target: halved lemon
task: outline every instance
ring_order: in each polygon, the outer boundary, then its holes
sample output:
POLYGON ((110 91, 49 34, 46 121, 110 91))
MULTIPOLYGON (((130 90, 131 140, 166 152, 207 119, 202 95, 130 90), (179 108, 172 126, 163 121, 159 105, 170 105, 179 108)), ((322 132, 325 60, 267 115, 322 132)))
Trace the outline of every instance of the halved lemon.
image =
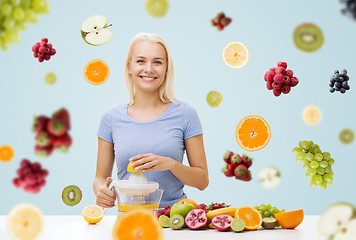
POLYGON ((131 166, 132 163, 134 163, 130 161, 127 167, 127 172, 142 172, 142 170, 138 171, 136 171, 134 167, 131 166))
POLYGON ((231 68, 236 69, 240 69, 244 67, 248 63, 249 59, 249 51, 247 47, 242 43, 237 41, 233 42, 231 42, 227 45, 225 47, 223 51, 223 59, 225 64, 231 68))
POLYGON ((102 217, 103 219, 104 212, 102 208, 98 206, 94 205, 89 205, 85 207, 82 212, 83 218, 90 224, 95 224, 101 221, 102 217))

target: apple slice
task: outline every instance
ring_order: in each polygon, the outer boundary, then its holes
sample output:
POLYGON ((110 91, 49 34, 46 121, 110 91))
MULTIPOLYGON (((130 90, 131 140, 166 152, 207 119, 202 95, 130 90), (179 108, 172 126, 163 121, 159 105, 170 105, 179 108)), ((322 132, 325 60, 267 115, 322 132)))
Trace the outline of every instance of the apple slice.
POLYGON ((334 235, 333 240, 349 240, 356 239, 356 219, 352 219, 352 220, 346 223, 338 230, 337 231, 334 235))
POLYGON ((91 45, 92 45, 96 46, 101 45, 107 42, 112 38, 113 33, 108 27, 112 25, 107 25, 107 21, 105 17, 101 15, 94 15, 85 19, 82 24, 81 29, 81 34, 84 41, 91 45))
MULTIPOLYGON (((348 203, 341 202, 333 205, 326 210, 320 218, 318 222, 318 232, 324 237, 329 238, 336 234, 340 235, 340 240, 342 234, 344 234, 342 229, 349 224, 350 220, 355 217, 356 211, 352 205, 348 203)), ((351 223, 353 224, 349 226, 354 226, 355 223, 351 223)), ((355 231, 352 232, 355 233, 355 231)))
POLYGON ((274 188, 279 185, 281 179, 281 175, 278 169, 274 167, 266 167, 262 169, 261 169, 258 174, 258 177, 263 187, 267 189, 271 189, 274 188))

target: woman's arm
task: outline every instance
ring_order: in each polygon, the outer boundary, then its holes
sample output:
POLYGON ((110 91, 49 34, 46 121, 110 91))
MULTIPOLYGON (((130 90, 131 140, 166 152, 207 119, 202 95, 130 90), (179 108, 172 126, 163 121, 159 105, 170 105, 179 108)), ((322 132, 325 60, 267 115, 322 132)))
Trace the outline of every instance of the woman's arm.
POLYGON ((188 160, 190 167, 186 166, 171 158, 167 157, 160 156, 150 153, 144 154, 140 154, 131 158, 130 161, 136 161, 130 165, 136 168, 137 171, 142 170, 145 172, 149 172, 155 170, 163 171, 165 170, 169 170, 183 183, 190 186, 203 190, 208 186, 209 182, 208 171, 206 157, 204 147, 202 134, 201 134, 185 140, 185 144, 187 155, 188 160))
POLYGON ((115 206, 115 201, 116 197, 113 191, 109 190, 108 186, 112 180, 111 177, 115 158, 114 153, 113 143, 104 140, 98 137, 98 151, 97 160, 96 173, 93 185, 94 192, 97 198, 96 203, 99 206, 106 208, 110 208, 115 206))

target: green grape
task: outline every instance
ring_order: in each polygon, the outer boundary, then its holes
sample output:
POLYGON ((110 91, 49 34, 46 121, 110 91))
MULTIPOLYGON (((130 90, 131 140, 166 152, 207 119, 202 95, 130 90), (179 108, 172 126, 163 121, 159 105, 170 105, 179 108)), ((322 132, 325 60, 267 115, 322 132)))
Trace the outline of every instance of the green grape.
POLYGON ((32 3, 32 7, 33 7, 35 11, 40 10, 44 8, 46 4, 44 0, 33 0, 32 3))
POLYGON ((13 12, 13 17, 16 19, 14 20, 21 21, 23 18, 24 20, 25 14, 24 10, 20 7, 16 7, 13 12))
POLYGON ((265 205, 266 204, 262 203, 260 205, 261 209, 263 207, 265 207, 265 205))
POLYGON ((14 37, 14 32, 10 30, 5 30, 4 34, 3 37, 4 35, 4 40, 9 43, 13 43, 15 39, 14 40, 15 35, 14 37))
POLYGON ((12 12, 12 10, 13 8, 11 4, 7 3, 3 4, 1 8, 1 12, 2 12, 4 16, 10 16, 12 12))
POLYGON ((21 0, 10 0, 11 4, 14 6, 16 6, 20 4, 21 0))
POLYGON ((10 30, 14 28, 16 23, 16 22, 13 18, 9 17, 6 17, 4 21, 3 20, 3 25, 5 28, 10 30))
POLYGON ((267 204, 265 207, 267 212, 269 210, 272 208, 271 204, 267 204))
POLYGON ((296 162, 299 163, 304 163, 305 160, 304 159, 300 159, 296 158, 296 162))
POLYGON ((325 168, 328 166, 328 162, 324 160, 319 163, 320 167, 325 168))
POLYGON ((28 9, 26 8, 30 8, 31 2, 31 0, 21 0, 20 6, 23 8, 28 9))
POLYGON ((333 180, 333 176, 329 173, 325 173, 327 174, 324 174, 323 178, 325 178, 323 179, 330 183, 331 181, 331 184, 333 180))
POLYGON ((315 155, 315 159, 320 162, 321 161, 323 160, 323 155, 320 153, 319 153, 315 155))
POLYGON ((325 168, 325 172, 328 173, 332 172, 332 169, 330 165, 325 168))
POLYGON ((311 168, 307 170, 307 174, 310 176, 314 176, 316 173, 317 172, 316 169, 312 168, 311 168))
POLYGON ((282 212, 286 211, 284 209, 280 210, 277 207, 273 206, 272 208, 271 204, 268 204, 266 205, 262 203, 261 202, 260 206, 255 206, 254 208, 260 212, 263 217, 274 217, 274 214, 282 212))
POLYGON ((296 155, 297 153, 302 151, 302 149, 298 147, 294 147, 296 148, 293 148, 292 152, 296 155))
POLYGON ((313 175, 311 175, 307 172, 306 171, 305 175, 311 182, 313 179, 313 175))
POLYGON ((318 174, 322 175, 325 174, 325 169, 321 167, 319 167, 316 169, 318 174))
POLYGON ((303 145, 304 145, 306 141, 299 141, 299 147, 303 149, 303 145))
POLYGON ((36 23, 38 22, 38 18, 37 18, 35 13, 34 11, 30 9, 26 9, 25 12, 25 16, 26 20, 32 23, 36 23))
POLYGON ((330 166, 334 164, 335 162, 336 161, 332 158, 331 157, 328 161, 328 163, 330 166))
POLYGON ((300 146, 303 150, 308 151, 309 149, 312 145, 307 141, 302 141, 300 144, 300 146))
POLYGON ((311 181, 310 184, 310 186, 314 188, 318 186, 318 184, 317 184, 313 181, 311 181))
POLYGON ((320 189, 325 190, 327 187, 327 182, 325 181, 320 181, 322 182, 318 183, 319 188, 322 188, 320 189))
POLYGON ((13 39, 14 43, 19 43, 21 40, 21 35, 19 30, 17 30, 13 31, 14 36, 13 34, 13 39))
POLYGON ((312 162, 310 161, 314 161, 314 157, 315 158, 313 154, 309 152, 309 153, 306 154, 305 158, 306 160, 312 162))
POLYGON ((315 148, 313 152, 316 156, 316 154, 321 153, 323 152, 319 149, 321 148, 316 148, 316 150, 315 148))
POLYGON ((331 156, 329 152, 324 152, 323 155, 323 159, 326 160, 330 159, 331 156))
POLYGON ((322 176, 318 174, 316 174, 313 179, 314 182, 318 184, 322 182, 323 180, 322 176))
POLYGON ((296 157, 299 159, 304 160, 306 155, 306 153, 304 152, 300 152, 296 154, 296 157))
POLYGON ((310 163, 310 167, 315 169, 319 167, 319 163, 317 161, 313 161, 310 163))
POLYGON ((271 216, 269 211, 265 211, 263 214, 263 217, 270 217, 271 216))
POLYGON ((26 30, 28 26, 28 24, 26 22, 22 21, 20 22, 18 22, 17 25, 18 29, 21 30, 26 30))
POLYGON ((303 167, 306 171, 307 170, 311 167, 310 166, 309 162, 305 162, 303 165, 303 167))

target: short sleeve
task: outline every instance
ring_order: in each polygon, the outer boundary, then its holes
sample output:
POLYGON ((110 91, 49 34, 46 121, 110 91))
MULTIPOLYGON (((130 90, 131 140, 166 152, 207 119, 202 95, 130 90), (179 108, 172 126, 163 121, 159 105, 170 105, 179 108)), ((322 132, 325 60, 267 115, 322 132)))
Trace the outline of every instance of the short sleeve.
POLYGON ((195 109, 186 103, 183 116, 184 118, 183 123, 184 121, 184 138, 182 139, 186 140, 187 139, 203 133, 201 124, 197 113, 195 109))
POLYGON ((110 110, 109 112, 107 112, 102 116, 101 120, 97 134, 97 136, 108 142, 113 142, 112 133, 112 114, 110 114, 110 110))

